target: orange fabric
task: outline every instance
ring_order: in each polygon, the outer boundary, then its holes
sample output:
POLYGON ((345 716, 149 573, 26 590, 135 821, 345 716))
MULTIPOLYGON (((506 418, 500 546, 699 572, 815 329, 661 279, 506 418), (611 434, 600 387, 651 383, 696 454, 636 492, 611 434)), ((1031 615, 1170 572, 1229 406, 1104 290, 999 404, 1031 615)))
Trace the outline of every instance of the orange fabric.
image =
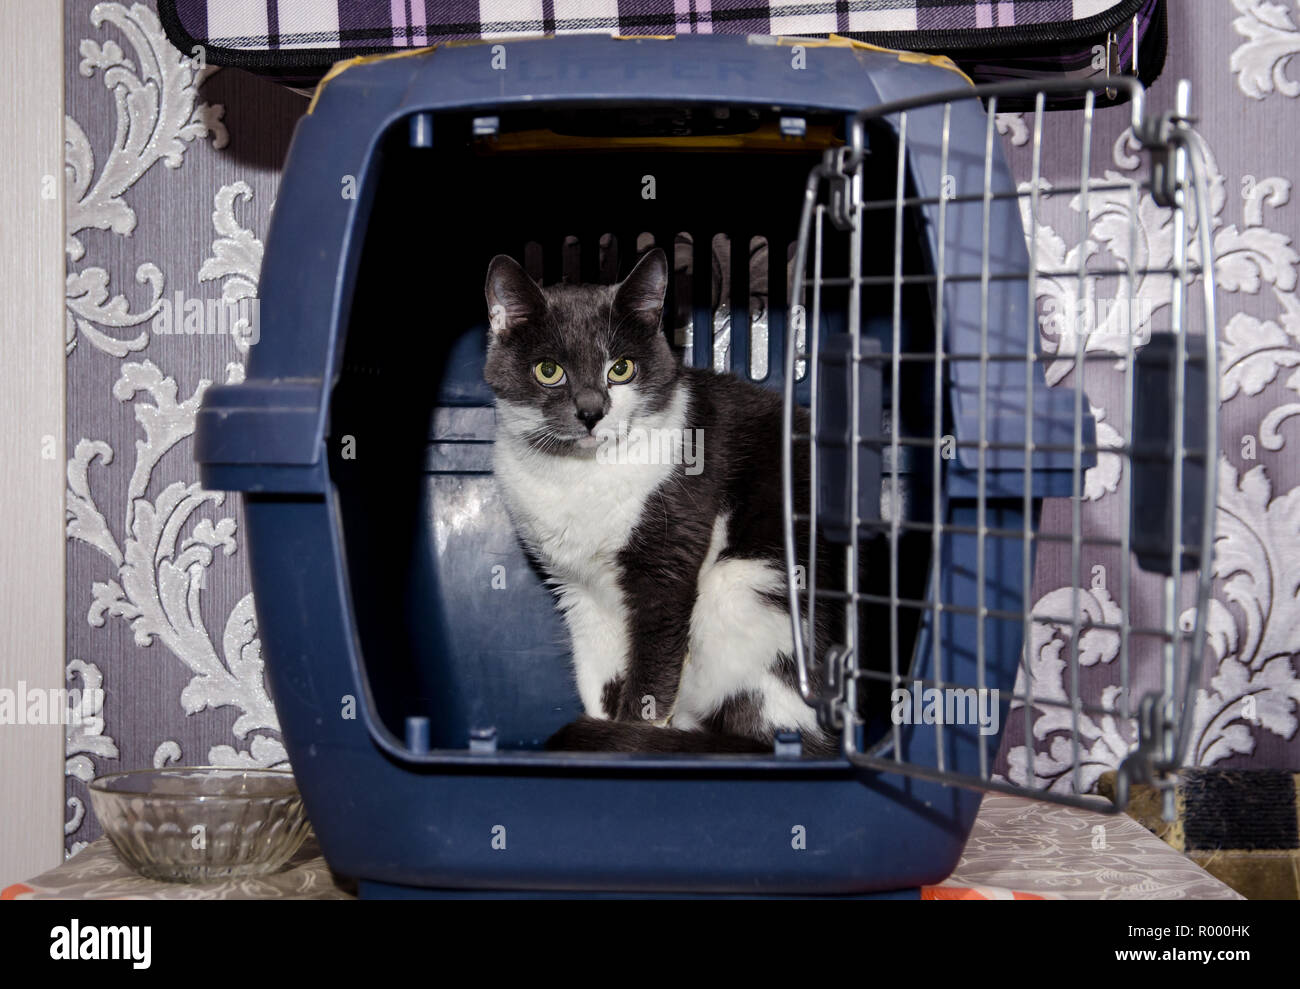
POLYGON ((921 900, 1042 900, 1047 898, 1041 895, 991 887, 929 886, 923 886, 921 892, 921 900))

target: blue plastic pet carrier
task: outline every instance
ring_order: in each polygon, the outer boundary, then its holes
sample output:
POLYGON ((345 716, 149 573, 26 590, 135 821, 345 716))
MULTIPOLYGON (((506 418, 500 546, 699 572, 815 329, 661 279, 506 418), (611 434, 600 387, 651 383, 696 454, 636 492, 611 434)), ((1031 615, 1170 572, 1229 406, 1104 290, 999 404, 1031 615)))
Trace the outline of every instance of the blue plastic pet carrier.
MULTIPOLYGON (((294 136, 267 243, 261 282, 261 332, 242 384, 209 388, 199 418, 195 452, 207 487, 241 492, 263 655, 286 747, 326 860, 370 896, 628 894, 908 894, 954 869, 986 787, 1012 787, 994 767, 999 736, 970 723, 911 724, 866 688, 962 687, 992 695, 1005 724, 1032 615, 1028 595, 1043 499, 1072 497, 1100 451, 1082 386, 1045 387, 1033 258, 1022 227, 1023 204, 993 128, 997 97, 1015 86, 973 89, 945 62, 832 41, 696 36, 667 40, 582 37, 461 46, 344 64, 326 79, 294 136), (788 451, 813 444, 814 508, 786 519, 792 611, 832 609, 844 633, 826 656, 795 635, 805 697, 844 741, 836 759, 803 757, 797 737, 779 736, 771 755, 624 755, 546 752, 543 741, 579 713, 566 633, 551 596, 517 542, 491 474, 494 403, 483 377, 487 320, 481 287, 490 258, 510 253, 542 282, 615 282, 655 243, 675 258, 664 327, 689 364, 718 366, 786 393, 788 451), (869 576, 831 593, 816 572, 842 563, 869 576), (820 533, 834 558, 795 566, 797 542, 820 533), (793 429, 795 404, 813 409, 811 435, 793 429)), ((1131 530, 1169 577, 1209 556, 1205 450, 1214 448, 1213 424, 1179 415, 1194 371, 1214 358, 1190 344, 1184 304, 1157 346, 1127 351, 1126 381, 1157 405, 1114 455, 1133 458, 1123 504, 1148 513, 1131 530)), ((1119 78, 1154 160, 1148 189, 1181 218, 1200 200, 1182 117, 1143 118, 1141 87, 1119 78)), ((1178 753, 1181 705, 1171 688, 1151 702, 1130 775, 1167 769, 1178 753)), ((1162 640, 1183 667, 1199 660, 1199 641, 1166 624, 1162 640)), ((1184 297, 1198 274, 1183 258, 1167 273, 1184 297)), ((1042 98, 1030 118, 1038 162, 1042 98)), ((1076 85, 1091 127, 1093 97, 1076 85)), ((1082 545, 1077 516, 1066 549, 1082 545)))

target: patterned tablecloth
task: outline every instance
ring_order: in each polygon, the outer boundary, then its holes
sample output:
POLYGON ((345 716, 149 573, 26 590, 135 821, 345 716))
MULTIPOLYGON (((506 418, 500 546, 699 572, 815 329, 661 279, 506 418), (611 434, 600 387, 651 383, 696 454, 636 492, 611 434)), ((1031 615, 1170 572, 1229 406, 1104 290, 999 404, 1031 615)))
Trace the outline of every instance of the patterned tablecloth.
MULTIPOLYGON (((1099 899, 1241 899, 1237 894, 1127 816, 1116 817, 994 793, 986 796, 956 873, 941 885, 924 889, 926 899, 1040 898, 1099 899)), ((312 837, 283 871, 268 877, 194 885, 157 882, 135 874, 119 860, 107 839, 101 837, 62 865, 26 882, 14 884, 0 891, 0 899, 350 899, 356 894, 353 885, 332 875, 312 837)))

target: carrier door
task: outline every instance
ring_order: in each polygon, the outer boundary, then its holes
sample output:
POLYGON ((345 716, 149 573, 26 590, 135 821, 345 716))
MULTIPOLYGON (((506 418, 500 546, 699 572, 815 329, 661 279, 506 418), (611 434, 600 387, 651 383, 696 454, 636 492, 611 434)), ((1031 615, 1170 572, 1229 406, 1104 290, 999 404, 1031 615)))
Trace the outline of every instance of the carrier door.
POLYGON ((1174 113, 1147 114, 1144 90, 1131 80, 1112 80, 1128 90, 1132 132, 1124 144, 1093 115, 1100 93, 1079 83, 1000 84, 866 108, 849 119, 845 146, 826 153, 807 181, 794 271, 786 365, 786 555, 800 688, 825 725, 841 732, 845 757, 863 767, 1102 809, 1121 808, 1131 781, 1161 782, 1183 762, 1204 652, 1212 576, 1217 390, 1214 303, 1205 168, 1199 139, 1187 124, 1187 87, 1174 113), (796 366, 806 366, 811 429, 796 427, 796 366), (1074 86, 1083 110, 1048 116, 1043 107, 1074 86), (1163 253, 1145 239, 1154 224, 1168 224, 1173 246, 1163 253), (1108 770, 1117 770, 1113 804, 1092 795, 1108 770), (1014 99, 1034 110, 999 118, 998 103, 1014 99))

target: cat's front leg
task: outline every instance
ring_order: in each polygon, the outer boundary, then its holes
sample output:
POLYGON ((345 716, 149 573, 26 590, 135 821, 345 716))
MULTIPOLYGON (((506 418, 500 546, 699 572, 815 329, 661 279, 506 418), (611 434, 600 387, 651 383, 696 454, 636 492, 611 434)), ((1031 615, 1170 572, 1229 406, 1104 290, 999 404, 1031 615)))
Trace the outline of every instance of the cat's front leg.
POLYGON ((607 689, 613 704, 612 717, 617 720, 666 725, 676 705, 689 643, 689 623, 695 595, 695 572, 677 574, 628 570, 623 579, 625 597, 629 604, 628 639, 628 660, 625 674, 607 689))
POLYGON ((571 637, 576 686, 586 714, 598 718, 615 717, 618 692, 626 677, 630 654, 630 622, 622 591, 612 577, 594 584, 559 585, 558 601, 571 637))

